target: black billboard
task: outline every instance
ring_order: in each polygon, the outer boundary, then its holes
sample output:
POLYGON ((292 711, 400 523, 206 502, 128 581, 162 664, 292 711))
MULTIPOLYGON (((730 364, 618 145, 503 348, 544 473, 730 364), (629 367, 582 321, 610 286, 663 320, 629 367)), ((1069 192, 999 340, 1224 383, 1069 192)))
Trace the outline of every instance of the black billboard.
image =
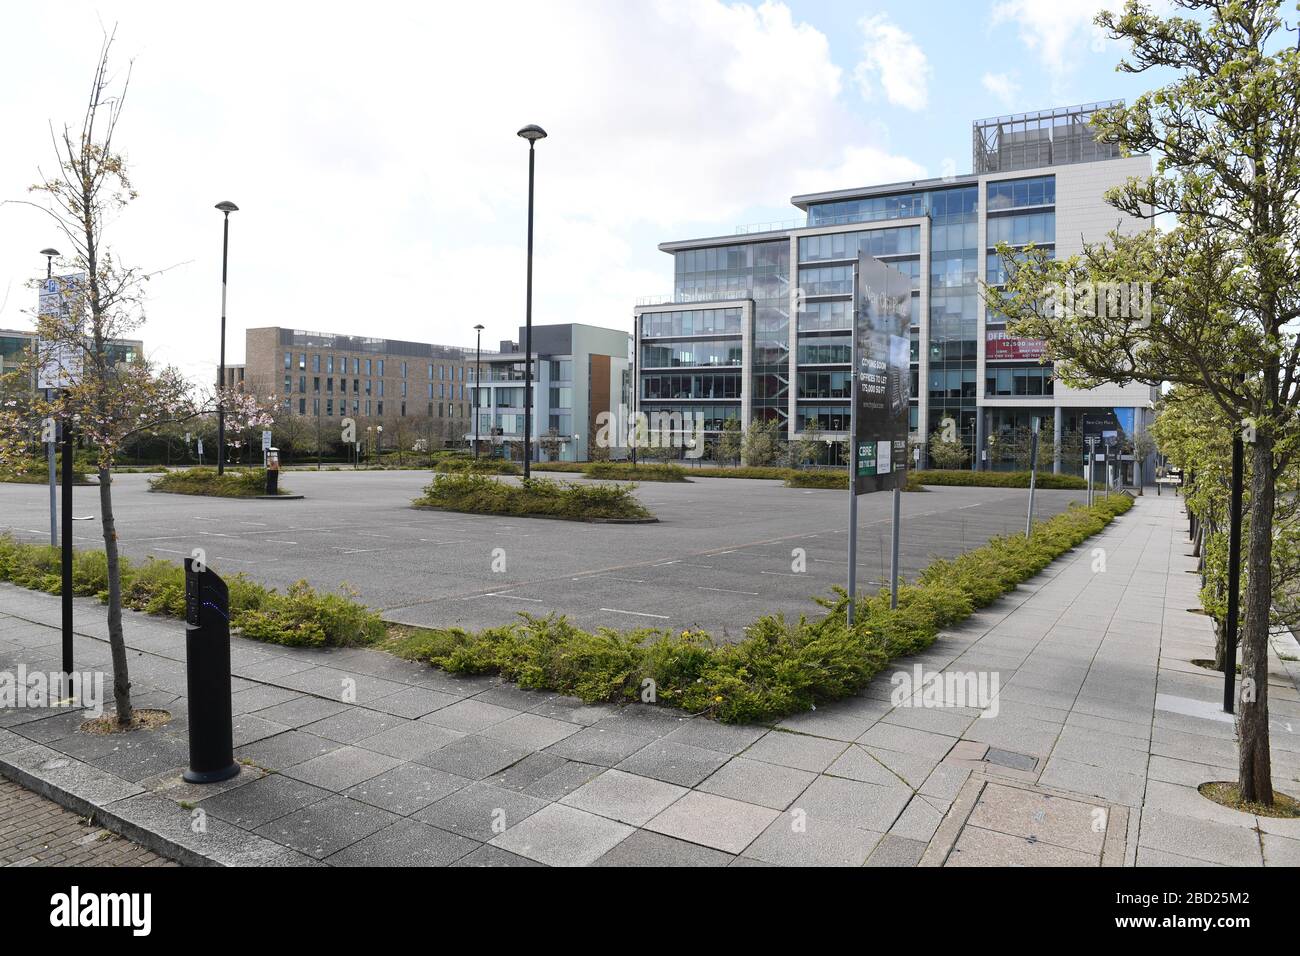
POLYGON ((863 253, 858 258, 854 297, 853 367, 855 371, 854 408, 854 489, 857 494, 890 489, 902 480, 907 464, 910 346, 907 329, 910 323, 911 280, 907 275, 863 253))

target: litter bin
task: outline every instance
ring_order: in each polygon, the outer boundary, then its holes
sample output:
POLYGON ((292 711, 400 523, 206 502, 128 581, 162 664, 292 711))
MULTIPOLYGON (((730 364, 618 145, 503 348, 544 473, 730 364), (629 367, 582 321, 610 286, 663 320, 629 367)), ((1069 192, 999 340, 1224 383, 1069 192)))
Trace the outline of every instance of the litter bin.
POLYGON ((278 495, 278 478, 280 467, 278 448, 272 447, 266 451, 266 470, 265 493, 269 495, 278 495))
POLYGON ((233 759, 233 744, 228 590, 226 584, 215 572, 191 558, 185 558, 186 655, 190 764, 183 776, 185 781, 199 784, 217 782, 238 775, 240 767, 233 759))

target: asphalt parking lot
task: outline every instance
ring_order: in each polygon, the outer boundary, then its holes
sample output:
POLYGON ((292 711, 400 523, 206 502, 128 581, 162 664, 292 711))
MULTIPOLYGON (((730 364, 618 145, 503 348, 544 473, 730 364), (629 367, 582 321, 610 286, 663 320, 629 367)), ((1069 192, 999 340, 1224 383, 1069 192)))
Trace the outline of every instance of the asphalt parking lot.
MULTIPOLYGON (((847 494, 838 491, 789 489, 774 481, 703 478, 688 484, 646 483, 636 494, 661 520, 655 525, 614 525, 463 515, 413 509, 408 505, 430 478, 426 472, 293 472, 285 473, 284 484, 307 498, 295 501, 233 500, 149 493, 146 475, 120 475, 114 481, 114 505, 124 554, 177 561, 203 547, 210 566, 225 576, 243 572, 257 581, 282 588, 301 578, 324 590, 347 585, 390 620, 412 624, 481 627, 512 621, 518 613, 564 613, 581 626, 700 628, 732 638, 763 612, 821 613, 810 598, 846 580, 847 494), (805 571, 794 570, 795 549, 803 549, 805 571)), ((950 556, 980 545, 993 535, 1023 529, 1028 492, 1014 489, 938 488, 902 496, 902 569, 909 579, 937 556, 950 556)), ((891 501, 888 493, 859 498, 859 588, 887 579, 891 501)), ((0 484, 0 527, 27 541, 48 540, 48 496, 44 485, 0 484)), ((101 548, 98 488, 85 487, 74 492, 75 527, 77 548, 101 548)), ((1039 491, 1036 499, 1038 517, 1050 516, 1083 499, 1083 492, 1039 491)))

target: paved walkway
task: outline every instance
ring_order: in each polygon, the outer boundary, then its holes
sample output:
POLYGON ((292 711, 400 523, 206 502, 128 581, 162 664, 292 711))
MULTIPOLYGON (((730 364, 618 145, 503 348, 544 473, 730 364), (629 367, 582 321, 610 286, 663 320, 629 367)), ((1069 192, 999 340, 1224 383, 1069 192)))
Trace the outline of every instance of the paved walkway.
POLYGON ((85 820, 55 803, 6 779, 0 779, 0 867, 37 866, 173 866, 171 862, 144 848, 85 820))
MULTIPOLYGON (((1300 864, 1300 822, 1259 819, 1212 805, 1194 790, 1202 781, 1235 777, 1234 726, 1217 711, 1220 680, 1189 661, 1212 655, 1209 621, 1186 610, 1197 603, 1179 498, 1147 496, 1125 517, 1013 593, 942 636, 926 653, 898 662, 856 697, 767 727, 731 727, 649 706, 594 706, 488 679, 460 678, 368 650, 299 650, 233 641, 236 754, 245 768, 235 780, 207 788, 183 785, 186 717, 183 628, 177 623, 130 614, 127 629, 137 706, 165 707, 176 716, 161 731, 106 739, 79 732, 80 714, 17 710, 0 712, 0 771, 76 795, 125 832, 161 840, 173 855, 231 864, 680 865, 1300 864), (924 693, 896 702, 891 677, 925 671, 973 675, 996 698, 964 701, 968 706, 926 706, 924 693)), ((57 669, 59 605, 55 598, 0 585, 0 668, 57 669)), ((1278 788, 1300 794, 1300 695, 1281 658, 1272 658, 1273 764, 1278 788)), ((102 607, 79 601, 77 666, 108 668, 102 607)))

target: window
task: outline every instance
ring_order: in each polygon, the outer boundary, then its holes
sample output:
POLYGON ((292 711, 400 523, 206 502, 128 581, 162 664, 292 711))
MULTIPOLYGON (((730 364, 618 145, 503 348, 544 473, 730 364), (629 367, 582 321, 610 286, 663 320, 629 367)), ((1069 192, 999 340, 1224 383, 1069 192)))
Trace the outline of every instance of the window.
POLYGON ((284 392, 287 394, 292 392, 292 376, 287 374, 284 377, 284 392))
POLYGON ((302 374, 299 378, 298 392, 307 392, 306 381, 306 376, 302 374))
POLYGON ((400 365, 401 373, 401 378, 407 378, 408 366, 406 362, 402 362, 400 365))
POLYGON ((1045 176, 1022 179, 992 182, 988 183, 988 211, 993 212, 1003 209, 1031 206, 1050 205, 1055 204, 1055 176, 1045 176))
POLYGON ((365 361, 365 374, 368 376, 372 374, 372 360, 368 358, 365 361))
POLYGON ((331 375, 334 373, 334 357, 332 354, 327 357, 327 373, 331 375))
POLYGON ((306 413, 306 398, 300 398, 298 402, 298 412, 301 416, 306 413))
POLYGON ((378 376, 380 377, 384 376, 385 359, 380 359, 376 361, 378 366, 377 371, 378 376))
POLYGON ((326 399, 326 416, 333 416, 333 399, 326 399))
POLYGON ((326 393, 333 393, 334 389, 333 388, 334 380, 332 377, 326 378, 326 393))
POLYGON ((320 378, 316 375, 313 379, 313 393, 320 393, 320 378))
POLYGON ((284 355, 284 369, 291 369, 292 365, 292 353, 287 351, 284 355))
POLYGON ((321 365, 320 356, 321 355, 317 354, 312 356, 313 368, 313 372, 318 373, 321 371, 321 365))
POLYGON ((301 353, 299 356, 299 370, 305 370, 307 366, 307 357, 305 353, 301 353))

